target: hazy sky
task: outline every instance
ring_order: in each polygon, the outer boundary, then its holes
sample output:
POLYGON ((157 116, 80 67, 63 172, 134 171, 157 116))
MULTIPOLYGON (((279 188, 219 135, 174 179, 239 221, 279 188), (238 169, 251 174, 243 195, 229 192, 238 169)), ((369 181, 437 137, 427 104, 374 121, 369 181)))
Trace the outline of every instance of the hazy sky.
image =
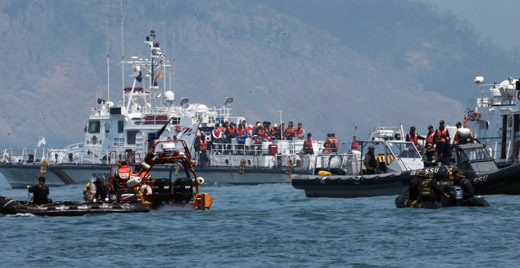
POLYGON ((428 0, 419 0, 429 3, 438 8, 439 12, 444 13, 449 12, 463 20, 467 21, 470 26, 473 27, 476 33, 480 34, 483 39, 487 39, 501 48, 510 49, 516 48, 520 50, 520 34, 518 31, 518 27, 520 19, 520 1, 510 0, 428 0))

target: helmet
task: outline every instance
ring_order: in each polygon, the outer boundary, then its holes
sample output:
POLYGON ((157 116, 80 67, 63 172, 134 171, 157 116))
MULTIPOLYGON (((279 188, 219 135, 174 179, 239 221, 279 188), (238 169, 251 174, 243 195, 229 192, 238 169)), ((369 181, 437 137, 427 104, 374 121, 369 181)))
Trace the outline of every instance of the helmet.
POLYGON ((460 171, 458 171, 455 176, 459 178, 461 178, 465 177, 465 176, 464 172, 460 171))
POLYGON ((273 126, 276 128, 277 126, 278 128, 278 124, 276 122, 273 126))
POLYGON ((456 166, 452 167, 451 170, 452 174, 455 174, 460 171, 458 167, 456 166))

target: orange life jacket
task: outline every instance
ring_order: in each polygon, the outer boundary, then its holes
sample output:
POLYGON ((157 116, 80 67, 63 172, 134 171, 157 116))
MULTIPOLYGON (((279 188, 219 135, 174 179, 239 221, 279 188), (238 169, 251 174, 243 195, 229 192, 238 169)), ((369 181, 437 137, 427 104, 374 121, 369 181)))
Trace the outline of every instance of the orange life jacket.
POLYGON ((237 130, 237 135, 238 137, 243 136, 245 132, 244 128, 240 129, 237 130))
POLYGON ((200 151, 206 151, 207 149, 207 141, 204 139, 203 141, 201 138, 200 143, 200 151))
POLYGON ((131 171, 127 165, 122 165, 118 170, 116 175, 122 180, 128 180, 130 176, 131 171))
POLYGON ((304 130, 303 128, 299 128, 298 130, 297 128, 296 134, 297 138, 303 138, 304 130))
POLYGON ((441 137, 444 133, 445 136, 449 135, 447 134, 447 130, 445 127, 444 130, 440 131, 442 130, 437 129, 436 134, 437 132, 437 143, 442 142, 446 142, 445 138, 441 138, 441 137))
POLYGON ((324 152, 332 152, 332 143, 328 142, 324 143, 325 149, 324 147, 324 152))
POLYGON ((351 145, 351 150, 359 150, 359 144, 356 140, 356 142, 352 142, 351 145))
POLYGON ((228 132, 230 133, 229 136, 231 137, 235 137, 235 128, 233 127, 228 127, 228 132))
POLYGON ((295 130, 294 126, 291 127, 286 130, 286 137, 294 137, 295 131, 295 130))
POLYGON ((409 132, 407 135, 408 136, 408 140, 413 142, 414 144, 417 148, 419 147, 418 142, 418 137, 417 133, 414 133, 414 135, 412 138, 409 132))
POLYGON ((311 140, 306 139, 304 142, 304 149, 312 149, 313 147, 312 142, 313 142, 312 138, 311 140))
POLYGON ((426 143, 428 144, 429 142, 432 146, 433 144, 433 138, 435 134, 435 132, 431 132, 433 133, 429 133, 426 138, 426 143))
POLYGON ((262 137, 262 139, 265 135, 265 130, 263 129, 258 129, 257 133, 258 137, 262 137))
POLYGON ((221 132, 221 131, 220 127, 219 129, 213 129, 213 133, 215 137, 219 137, 221 132))

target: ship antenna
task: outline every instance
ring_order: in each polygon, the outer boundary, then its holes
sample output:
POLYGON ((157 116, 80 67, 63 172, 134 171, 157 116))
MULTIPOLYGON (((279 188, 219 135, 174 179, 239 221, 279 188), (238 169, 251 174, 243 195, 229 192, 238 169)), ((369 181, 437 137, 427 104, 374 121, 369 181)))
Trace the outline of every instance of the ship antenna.
POLYGON ((106 34, 107 58, 107 103, 110 102, 110 75, 109 66, 110 62, 109 55, 109 38, 108 33, 109 29, 108 22, 108 8, 107 6, 107 10, 106 27, 106 34))
POLYGON ((121 62, 122 78, 122 91, 123 107, 125 107, 125 103, 124 88, 125 88, 124 83, 124 24, 123 5, 123 0, 121 0, 120 3, 121 9, 120 13, 121 23, 121 42, 122 58, 121 62))

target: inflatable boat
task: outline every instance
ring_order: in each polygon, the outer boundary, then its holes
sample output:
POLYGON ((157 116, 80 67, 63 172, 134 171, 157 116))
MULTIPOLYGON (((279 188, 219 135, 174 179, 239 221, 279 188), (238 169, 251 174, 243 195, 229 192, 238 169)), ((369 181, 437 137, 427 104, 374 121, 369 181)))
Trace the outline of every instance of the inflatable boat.
POLYGON ((0 196, 0 212, 4 214, 27 214, 27 213, 40 216, 79 216, 88 214, 111 213, 147 212, 151 211, 148 208, 136 203, 120 203, 116 202, 112 203, 92 202, 85 202, 65 201, 48 203, 48 204, 37 205, 31 202, 13 200, 6 197, 0 196))
POLYGON ((483 198, 479 196, 475 196, 466 200, 458 200, 454 197, 450 196, 451 197, 442 196, 441 200, 437 202, 435 201, 427 201, 423 202, 416 200, 409 200, 408 190, 405 190, 403 193, 399 194, 395 200, 396 208, 404 208, 408 207, 413 208, 417 208, 436 209, 449 207, 462 206, 473 206, 484 207, 489 206, 489 203, 483 198))

